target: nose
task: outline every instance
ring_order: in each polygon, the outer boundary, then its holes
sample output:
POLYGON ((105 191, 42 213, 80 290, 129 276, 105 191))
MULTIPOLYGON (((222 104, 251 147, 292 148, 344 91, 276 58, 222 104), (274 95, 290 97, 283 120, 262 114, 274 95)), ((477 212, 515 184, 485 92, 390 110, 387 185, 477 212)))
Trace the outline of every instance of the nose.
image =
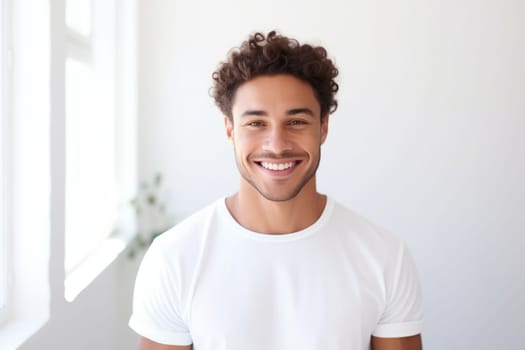
POLYGON ((279 155, 286 151, 292 150, 292 144, 289 139, 286 131, 279 127, 274 127, 269 129, 263 143, 263 150, 279 155))

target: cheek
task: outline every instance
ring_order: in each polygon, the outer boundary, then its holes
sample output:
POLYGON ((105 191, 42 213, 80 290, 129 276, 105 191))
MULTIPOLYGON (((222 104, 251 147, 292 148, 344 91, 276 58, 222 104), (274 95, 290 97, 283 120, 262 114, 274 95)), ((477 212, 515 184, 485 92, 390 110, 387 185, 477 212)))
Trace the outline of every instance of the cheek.
POLYGON ((323 143, 323 139, 322 139, 321 135, 317 135, 317 137, 311 139, 308 144, 308 152, 315 155, 320 153, 320 148, 323 143))
POLYGON ((239 157, 243 157, 243 156, 252 152, 253 145, 253 139, 245 135, 240 133, 236 133, 234 136, 233 141, 235 152, 239 157))
POLYGON ((248 149, 251 148, 257 147, 264 139, 262 133, 237 132, 235 134, 235 142, 238 148, 248 149))

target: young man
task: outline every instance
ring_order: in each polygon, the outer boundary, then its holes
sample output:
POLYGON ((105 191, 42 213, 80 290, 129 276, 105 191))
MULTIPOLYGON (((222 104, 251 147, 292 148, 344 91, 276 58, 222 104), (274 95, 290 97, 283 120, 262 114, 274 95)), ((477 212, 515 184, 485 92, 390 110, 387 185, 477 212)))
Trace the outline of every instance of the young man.
POLYGON ((323 47, 311 47, 272 32, 265 36, 257 32, 233 52, 214 74, 213 95, 224 116, 226 134, 232 144, 240 176, 239 192, 210 205, 156 239, 144 258, 136 282, 133 313, 129 325, 141 335, 140 350, 194 349, 199 350, 367 350, 421 350, 422 302, 416 270, 403 242, 317 191, 315 175, 320 161, 320 148, 327 136, 329 115, 338 106, 334 97, 338 89, 334 79, 339 73, 323 47))

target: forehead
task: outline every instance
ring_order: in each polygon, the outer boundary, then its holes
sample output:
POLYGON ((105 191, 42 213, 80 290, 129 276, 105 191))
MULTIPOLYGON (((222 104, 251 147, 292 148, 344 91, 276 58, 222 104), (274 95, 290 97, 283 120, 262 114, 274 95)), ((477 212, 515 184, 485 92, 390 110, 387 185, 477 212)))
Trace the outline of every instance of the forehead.
POLYGON ((233 115, 240 115, 245 109, 253 109, 262 110, 270 112, 277 112, 294 108, 308 108, 320 115, 320 106, 318 101, 310 84, 291 75, 264 75, 252 79, 245 82, 238 87, 233 101, 232 109, 233 115))

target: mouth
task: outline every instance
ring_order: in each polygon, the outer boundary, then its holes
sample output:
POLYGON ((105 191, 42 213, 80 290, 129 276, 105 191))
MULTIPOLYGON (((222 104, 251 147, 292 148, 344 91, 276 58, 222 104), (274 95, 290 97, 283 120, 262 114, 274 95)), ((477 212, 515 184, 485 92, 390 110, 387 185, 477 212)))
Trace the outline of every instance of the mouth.
POLYGON ((287 174, 293 171, 293 169, 301 162, 299 161, 276 162, 260 161, 255 162, 255 163, 264 169, 273 173, 287 174))

